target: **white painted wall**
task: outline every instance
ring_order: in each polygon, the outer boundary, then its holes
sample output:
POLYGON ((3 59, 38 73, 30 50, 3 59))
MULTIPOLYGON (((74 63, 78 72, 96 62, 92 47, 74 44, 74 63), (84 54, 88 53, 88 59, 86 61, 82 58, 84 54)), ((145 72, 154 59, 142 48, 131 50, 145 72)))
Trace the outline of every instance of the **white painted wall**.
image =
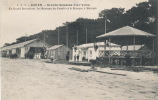
MULTIPOLYGON (((73 52, 72 56, 73 54, 72 59, 73 57, 72 61, 74 61, 74 57, 76 54, 76 57, 79 53, 79 61, 82 61, 82 57, 85 56, 84 53, 84 51, 87 51, 86 58, 86 60, 87 58, 89 62, 90 59, 96 59, 96 57, 99 57, 100 52, 99 54, 100 51, 104 51, 104 47, 103 46, 99 47, 98 48, 95 52, 94 47, 90 47, 86 50, 81 48, 77 48, 76 53, 73 47, 72 53, 73 52)), ((106 51, 109 51, 109 49, 112 51, 116 50, 117 51, 118 50, 119 51, 122 49, 118 46, 114 46, 112 47, 108 48, 110 47, 106 47, 106 51)))
POLYGON ((25 58, 25 47, 22 47, 21 50, 20 58, 25 58))

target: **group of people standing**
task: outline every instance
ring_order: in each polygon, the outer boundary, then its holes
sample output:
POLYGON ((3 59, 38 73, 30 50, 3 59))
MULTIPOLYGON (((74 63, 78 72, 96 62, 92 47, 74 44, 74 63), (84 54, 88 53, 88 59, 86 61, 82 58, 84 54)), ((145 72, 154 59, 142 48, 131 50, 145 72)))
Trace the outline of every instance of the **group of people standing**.
POLYGON ((75 56, 77 55, 74 56, 74 61, 79 61, 79 55, 75 56))

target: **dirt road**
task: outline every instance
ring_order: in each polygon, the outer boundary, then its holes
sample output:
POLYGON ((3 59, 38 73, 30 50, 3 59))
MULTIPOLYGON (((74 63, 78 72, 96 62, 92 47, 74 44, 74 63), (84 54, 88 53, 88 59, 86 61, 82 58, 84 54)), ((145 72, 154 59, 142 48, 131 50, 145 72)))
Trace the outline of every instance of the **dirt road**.
POLYGON ((108 68, 96 68, 100 71, 114 73, 118 74, 112 74, 96 72, 81 72, 68 69, 74 67, 89 69, 89 67, 83 66, 56 64, 46 63, 40 60, 18 59, 11 59, 1 58, 2 65, 1 63, 2 95, 2 100, 132 100, 154 100, 158 99, 158 74, 154 74, 153 72, 133 72, 117 70, 111 70, 108 68), (124 74, 127 76, 118 75, 120 74, 124 74))

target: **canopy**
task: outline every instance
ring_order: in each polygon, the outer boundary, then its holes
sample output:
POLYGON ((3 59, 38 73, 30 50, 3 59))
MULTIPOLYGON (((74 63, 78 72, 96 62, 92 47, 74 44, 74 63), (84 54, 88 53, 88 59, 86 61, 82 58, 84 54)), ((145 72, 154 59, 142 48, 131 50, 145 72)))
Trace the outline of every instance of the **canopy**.
MULTIPOLYGON (((25 46, 29 44, 34 42, 35 41, 42 41, 43 43, 43 40, 37 39, 33 39, 31 40, 30 40, 23 42, 12 45, 4 47, 1 48, 1 51, 5 50, 9 50, 17 48, 20 48, 25 46)), ((46 42, 45 44, 47 44, 49 46, 46 42)))
POLYGON ((48 50, 54 50, 59 48, 65 45, 55 45, 49 48, 46 49, 48 50))
POLYGON ((120 28, 116 30, 112 31, 108 33, 106 33, 102 35, 95 37, 98 38, 112 37, 125 36, 142 36, 149 37, 153 37, 156 35, 151 34, 141 30, 139 30, 135 28, 129 26, 125 26, 125 27, 120 28))
POLYGON ((35 41, 37 41, 37 39, 32 39, 34 40, 31 40, 23 42, 16 44, 4 47, 1 48, 2 51, 5 50, 17 48, 23 47, 24 46, 35 41))

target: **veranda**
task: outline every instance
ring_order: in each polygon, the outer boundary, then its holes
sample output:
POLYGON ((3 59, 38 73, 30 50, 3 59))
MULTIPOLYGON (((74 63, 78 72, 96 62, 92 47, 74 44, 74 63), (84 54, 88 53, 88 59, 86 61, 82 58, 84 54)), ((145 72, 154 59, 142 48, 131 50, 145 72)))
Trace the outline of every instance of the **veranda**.
MULTIPOLYGON (((154 63, 154 57, 155 59, 154 52, 154 39, 155 35, 139 30, 128 26, 124 26, 126 27, 121 28, 105 34, 96 37, 101 41, 103 41, 107 44, 108 42, 109 50, 105 50, 102 52, 100 52, 99 57, 98 59, 101 60, 102 58, 102 62, 101 63, 107 64, 111 66, 112 65, 116 65, 116 66, 120 65, 122 66, 126 63, 125 60, 125 56, 128 52, 130 55, 132 66, 138 66, 149 65, 153 65, 154 63), (121 49, 122 50, 110 50, 110 49, 111 42, 116 43, 120 45, 121 45, 121 49), (150 49, 143 48, 145 49, 136 49, 136 45, 141 45, 143 44, 150 49), (132 46, 132 50, 129 50, 128 45, 132 46), (125 46, 126 46, 126 50, 123 50, 122 47, 125 46)), ((106 46, 105 44, 105 48, 106 46)))

